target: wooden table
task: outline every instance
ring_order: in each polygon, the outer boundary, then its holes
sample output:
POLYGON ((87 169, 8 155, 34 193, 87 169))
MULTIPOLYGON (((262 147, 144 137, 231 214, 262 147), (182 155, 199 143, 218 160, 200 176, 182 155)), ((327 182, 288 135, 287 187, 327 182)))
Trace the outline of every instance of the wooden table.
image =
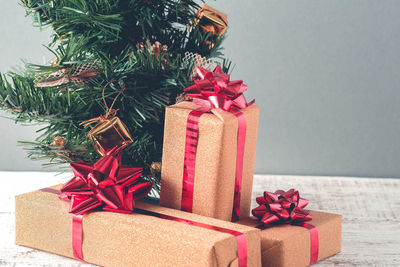
MULTIPOLYGON (((295 188, 301 192, 303 197, 310 200, 310 209, 339 213, 343 215, 342 252, 316 264, 316 266, 400 266, 400 179, 379 179, 340 177, 274 176, 270 175, 255 175, 253 198, 266 190, 286 189, 295 188)), ((45 172, 0 172, 0 179, 2 183, 0 189, 0 266, 93 266, 75 260, 15 245, 14 240, 14 195, 23 193, 66 181, 72 176, 68 174, 57 176, 53 173, 45 172)))

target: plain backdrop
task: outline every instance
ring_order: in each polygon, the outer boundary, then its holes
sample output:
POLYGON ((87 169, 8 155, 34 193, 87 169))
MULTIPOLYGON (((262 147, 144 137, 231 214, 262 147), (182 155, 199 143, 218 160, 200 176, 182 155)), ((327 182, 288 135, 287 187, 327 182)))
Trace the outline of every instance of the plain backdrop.
MULTIPOLYGON (((400 1, 352 0, 323 1, 319 0, 276 1, 258 0, 247 1, 239 0, 207 1, 212 6, 227 13, 229 18, 229 31, 224 43, 225 53, 235 64, 231 79, 243 79, 249 87, 247 94, 248 99, 254 98, 261 109, 256 167, 256 173, 314 175, 335 175, 377 177, 400 177, 400 87, 400 1)), ((20 58, 39 63, 47 62, 52 57, 42 45, 49 41, 50 30, 41 32, 32 25, 18 1, 0 0, 0 71, 4 72, 21 64, 20 58)), ((15 125, 12 120, 0 118, 0 170, 41 170, 41 163, 28 161, 21 147, 17 147, 17 140, 34 140, 36 127, 15 125)))

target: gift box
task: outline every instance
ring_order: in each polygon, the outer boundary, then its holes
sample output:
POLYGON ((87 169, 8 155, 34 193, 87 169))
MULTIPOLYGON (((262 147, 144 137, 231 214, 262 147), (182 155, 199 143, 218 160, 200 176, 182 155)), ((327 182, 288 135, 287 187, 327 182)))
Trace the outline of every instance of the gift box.
MULTIPOLYGON (((284 224, 269 226, 264 229, 260 225, 260 221, 253 218, 249 218, 237 222, 247 226, 261 228, 260 236, 261 238, 262 267, 270 267, 277 266, 284 267, 294 266, 298 267, 311 265, 311 246, 310 229, 299 225, 284 224)), ((316 262, 340 252, 341 250, 341 234, 342 216, 340 215, 316 211, 310 211, 313 220, 307 221, 307 225, 315 226, 318 233, 318 239, 313 241, 315 247, 313 252, 317 251, 317 255, 314 255, 316 262)))
POLYGON ((204 31, 216 36, 221 37, 225 32, 227 28, 228 22, 227 15, 219 11, 204 3, 203 3, 201 7, 198 11, 195 19, 194 24, 202 28, 204 31))
MULTIPOLYGON (((201 115, 198 122, 198 140, 195 164, 195 172, 193 184, 193 201, 192 212, 198 214, 223 220, 231 220, 233 211, 236 177, 235 179, 238 141, 238 129, 239 125, 238 118, 232 113, 219 109, 214 108, 209 112, 201 115)), ((185 150, 185 138, 187 131, 187 124, 189 113, 200 106, 192 102, 182 102, 166 108, 166 112, 162 164, 162 170, 160 204, 167 207, 178 209, 182 209, 182 199, 185 150)), ((240 110, 246 119, 245 142, 243 159, 240 198, 240 218, 249 217, 256 147, 259 109, 255 104, 240 110)))
MULTIPOLYGON (((104 266, 261 266, 259 230, 254 228, 158 206, 148 203, 137 201, 134 212, 129 214, 101 211, 89 212, 83 215, 83 232, 82 247, 83 257, 86 262, 104 266)), ((34 248, 68 257, 74 257, 72 242, 72 226, 74 215, 68 212, 70 203, 59 199, 58 195, 61 184, 48 189, 36 191, 16 196, 16 244, 34 248)))

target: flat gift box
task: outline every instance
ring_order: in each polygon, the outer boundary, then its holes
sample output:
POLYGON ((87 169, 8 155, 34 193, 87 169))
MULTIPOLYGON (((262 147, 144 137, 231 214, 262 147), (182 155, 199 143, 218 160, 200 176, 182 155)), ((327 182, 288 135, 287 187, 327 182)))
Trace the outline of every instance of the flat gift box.
MULTIPOLYGON (((101 211, 87 213, 83 217, 83 243, 82 248, 84 260, 90 263, 105 266, 238 266, 238 255, 236 238, 232 235, 179 222, 136 213, 126 214, 101 211)), ((16 244, 33 248, 73 258, 72 239, 72 221, 73 215, 68 212, 69 202, 60 200, 56 194, 40 190, 16 196, 16 244)), ((136 207, 145 210, 189 220, 214 226, 226 228, 244 233, 247 244, 247 266, 261 266, 259 230, 254 228, 158 206, 142 202, 136 202, 136 207)), ((51 188, 60 189, 60 185, 51 188)))
MULTIPOLYGON (((261 230, 260 234, 261 238, 261 243, 262 267, 298 267, 310 265, 310 234, 308 229, 300 226, 286 224, 270 226, 261 230)), ((315 211, 309 211, 313 218, 311 221, 305 222, 318 228, 318 261, 338 253, 341 251, 341 238, 342 216, 337 214, 315 211)), ((237 223, 252 227, 256 227, 262 223, 254 218, 247 218, 237 223)))
MULTIPOLYGON (((238 120, 233 114, 219 109, 212 109, 212 113, 203 114, 199 120, 199 134, 195 166, 193 202, 193 213, 224 220, 231 220, 234 196, 236 163, 238 120)), ((161 182, 160 205, 176 209, 181 209, 183 174, 184 165, 185 143, 187 119, 190 112, 199 107, 191 102, 182 102, 166 108, 166 112, 163 149, 161 182)), ((243 169, 240 209, 240 218, 245 218, 249 216, 251 200, 257 137, 259 108, 255 104, 241 110, 245 116, 247 121, 243 169)))

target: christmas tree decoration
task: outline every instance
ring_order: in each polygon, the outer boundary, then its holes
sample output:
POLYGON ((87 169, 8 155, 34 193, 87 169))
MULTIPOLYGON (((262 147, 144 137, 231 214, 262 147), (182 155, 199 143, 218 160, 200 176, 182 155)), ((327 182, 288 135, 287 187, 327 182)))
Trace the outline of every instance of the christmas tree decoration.
MULTIPOLYGON (((217 39, 221 37, 225 32, 228 26, 228 22, 227 15, 215 9, 204 3, 203 3, 201 7, 197 12, 194 22, 194 26, 200 27, 203 31, 209 34, 217 39)), ((206 44, 211 48, 215 46, 213 42, 214 41, 206 40, 206 44)))
POLYGON ((64 138, 63 138, 59 136, 55 136, 53 139, 53 140, 51 144, 53 146, 58 146, 62 148, 63 146, 64 148, 65 143, 66 143, 64 138))
POLYGON ((187 96, 192 97, 194 102, 182 102, 167 108, 166 112, 161 182, 160 204, 165 206, 219 219, 236 221, 240 218, 249 217, 257 134, 259 109, 252 102, 247 103, 243 93, 248 87, 241 81, 230 81, 230 77, 218 66, 212 72, 199 67, 193 84, 185 89, 187 96))
POLYGON ((36 86, 41 87, 55 87, 71 83, 75 86, 79 86, 87 84, 91 82, 94 82, 100 71, 100 67, 99 67, 97 62, 89 62, 82 64, 76 64, 70 67, 66 67, 56 71, 43 78, 39 77, 36 80, 36 86))
POLYGON ((215 69, 217 67, 218 63, 213 60, 209 58, 203 57, 200 55, 196 53, 189 52, 185 52, 185 55, 182 60, 182 67, 186 68, 190 66, 192 67, 192 71, 190 77, 191 78, 195 77, 196 75, 197 68, 202 68, 211 71, 215 69))
POLYGON ((103 89, 102 94, 103 101, 106 108, 106 114, 85 121, 80 124, 85 126, 85 128, 93 123, 97 122, 97 124, 89 131, 88 136, 98 154, 102 156, 106 155, 117 148, 124 148, 130 145, 133 141, 128 129, 126 125, 116 116, 117 110, 113 109, 115 102, 125 89, 126 88, 122 88, 115 98, 111 106, 108 107, 105 97, 105 88, 113 82, 109 82, 103 89))
POLYGON ((114 114, 108 115, 104 116, 101 116, 90 120, 85 122, 87 125, 96 121, 99 122, 89 131, 88 136, 92 143, 96 151, 102 156, 107 154, 116 147, 120 147, 121 148, 129 146, 133 141, 128 129, 124 123, 114 114))
POLYGON ((157 41, 153 44, 151 44, 148 40, 145 42, 139 42, 137 46, 138 46, 138 52, 140 57, 142 57, 155 60, 154 64, 155 63, 161 65, 161 70, 164 70, 172 65, 170 59, 173 55, 172 54, 168 52, 168 47, 167 45, 163 45, 159 42, 157 41))
POLYGON ((316 262, 340 252, 341 248, 341 234, 342 216, 340 215, 322 212, 310 211, 303 209, 308 205, 309 201, 300 197, 299 192, 293 188, 288 191, 278 190, 274 193, 265 191, 263 196, 257 197, 256 200, 259 205, 251 211, 255 217, 253 217, 241 220, 237 223, 260 229, 262 262, 263 266, 308 266, 316 262))
POLYGON ((141 42, 139 43, 139 47, 142 51, 149 50, 153 56, 160 57, 166 54, 167 54, 168 47, 167 45, 163 45, 159 42, 157 41, 153 44, 152 44, 148 41, 144 42, 146 43, 141 42))

